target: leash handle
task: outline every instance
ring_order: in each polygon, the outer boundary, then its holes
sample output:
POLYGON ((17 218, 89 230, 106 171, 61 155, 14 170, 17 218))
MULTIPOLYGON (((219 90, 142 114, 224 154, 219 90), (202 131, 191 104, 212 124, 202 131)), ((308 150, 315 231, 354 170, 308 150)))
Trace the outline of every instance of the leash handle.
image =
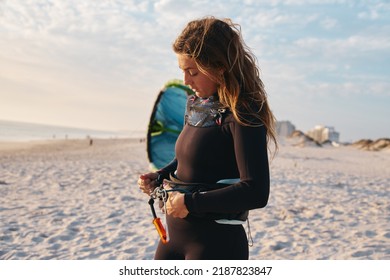
POLYGON ((168 239, 166 231, 160 219, 161 218, 154 218, 153 220, 153 224, 154 224, 162 242, 164 244, 168 243, 168 239))
POLYGON ((150 206, 153 217, 153 223, 158 233, 163 244, 169 243, 168 242, 168 238, 167 233, 160 219, 160 218, 157 217, 154 206, 154 199, 151 197, 148 202, 150 206))

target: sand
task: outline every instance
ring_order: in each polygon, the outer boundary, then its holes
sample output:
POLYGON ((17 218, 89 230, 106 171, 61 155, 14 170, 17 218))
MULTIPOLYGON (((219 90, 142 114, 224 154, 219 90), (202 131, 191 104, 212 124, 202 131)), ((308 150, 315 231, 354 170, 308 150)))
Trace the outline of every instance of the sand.
MULTIPOLYGON (((101 140, 97 139, 90 147, 88 140, 52 140, 44 142, 14 143, 0 143, 0 259, 56 259, 63 260, 102 259, 135 260, 152 259, 157 245, 157 234, 151 222, 151 215, 146 195, 140 192, 136 183, 139 174, 148 170, 145 143, 135 139, 121 139, 101 140)), ((390 171, 390 152, 363 151, 353 147, 294 147, 287 141, 282 141, 282 146, 271 164, 271 195, 267 208, 250 211, 250 225, 253 245, 250 249, 250 259, 303 259, 307 260, 320 259, 390 259, 390 205, 389 201, 390 171)))

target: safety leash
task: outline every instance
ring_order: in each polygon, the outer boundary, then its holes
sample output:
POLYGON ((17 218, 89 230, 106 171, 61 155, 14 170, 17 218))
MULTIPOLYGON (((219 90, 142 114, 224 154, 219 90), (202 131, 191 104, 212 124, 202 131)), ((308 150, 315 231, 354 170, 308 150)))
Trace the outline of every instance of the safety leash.
POLYGON ((155 199, 159 199, 163 204, 164 209, 166 215, 166 203, 168 196, 167 192, 164 189, 162 184, 163 180, 163 179, 160 173, 156 181, 158 183, 158 187, 156 187, 150 195, 150 199, 149 199, 148 203, 150 206, 153 218, 153 223, 158 233, 163 244, 164 244, 168 243, 169 239, 167 230, 164 227, 162 223, 160 218, 158 218, 154 207, 154 203, 155 199))

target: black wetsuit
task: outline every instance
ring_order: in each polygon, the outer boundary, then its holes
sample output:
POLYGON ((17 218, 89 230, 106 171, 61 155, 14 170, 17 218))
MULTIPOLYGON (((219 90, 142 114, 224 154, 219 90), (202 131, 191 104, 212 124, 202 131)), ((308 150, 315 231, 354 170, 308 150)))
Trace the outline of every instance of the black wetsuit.
MULTIPOLYGON (((264 207, 267 203, 269 194, 269 170, 266 140, 266 130, 264 126, 251 127, 238 124, 229 110, 221 114, 216 114, 212 121, 201 126, 197 126, 193 121, 187 121, 176 143, 176 159, 159 173, 166 175, 175 170, 177 178, 185 182, 207 183, 211 184, 223 179, 240 178, 239 182, 217 190, 185 195, 185 204, 190 213, 184 220, 167 216, 168 229, 170 240, 167 244, 160 243, 156 252, 155 259, 248 259, 248 243, 245 231, 242 225, 235 225, 219 224, 211 219, 197 217, 197 214, 214 213, 236 213, 241 211, 264 207)), ((197 107, 202 106, 201 99, 193 97, 189 99, 188 104, 196 103, 197 107)), ((187 108, 187 118, 189 105, 187 108)))

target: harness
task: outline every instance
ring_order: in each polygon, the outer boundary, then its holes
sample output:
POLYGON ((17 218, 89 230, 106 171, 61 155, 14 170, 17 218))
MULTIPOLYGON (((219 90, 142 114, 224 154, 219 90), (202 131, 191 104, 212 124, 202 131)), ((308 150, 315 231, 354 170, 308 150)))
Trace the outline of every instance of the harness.
POLYGON ((193 126, 200 127, 204 127, 219 126, 222 124, 222 120, 224 116, 229 110, 218 101, 216 96, 212 96, 206 99, 200 98, 194 95, 189 97, 187 104, 185 118, 185 123, 193 126))
MULTIPOLYGON (((156 187, 150 195, 149 204, 150 205, 153 218, 153 223, 161 239, 162 243, 166 244, 169 240, 169 235, 167 230, 163 225, 160 218, 157 217, 154 205, 155 200, 158 199, 160 206, 164 211, 165 215, 167 215, 166 202, 170 192, 178 192, 186 194, 191 193, 198 192, 200 193, 222 188, 235 183, 239 182, 239 179, 223 179, 214 184, 190 183, 186 183, 179 180, 171 173, 170 178, 172 180, 162 179, 161 174, 157 179, 158 187, 156 187)), ((248 226, 248 235, 253 245, 253 241, 251 237, 248 217, 249 211, 245 211, 237 213, 212 213, 198 214, 190 213, 189 215, 201 218, 212 220, 220 224, 237 225, 241 225, 246 222, 248 226)))

